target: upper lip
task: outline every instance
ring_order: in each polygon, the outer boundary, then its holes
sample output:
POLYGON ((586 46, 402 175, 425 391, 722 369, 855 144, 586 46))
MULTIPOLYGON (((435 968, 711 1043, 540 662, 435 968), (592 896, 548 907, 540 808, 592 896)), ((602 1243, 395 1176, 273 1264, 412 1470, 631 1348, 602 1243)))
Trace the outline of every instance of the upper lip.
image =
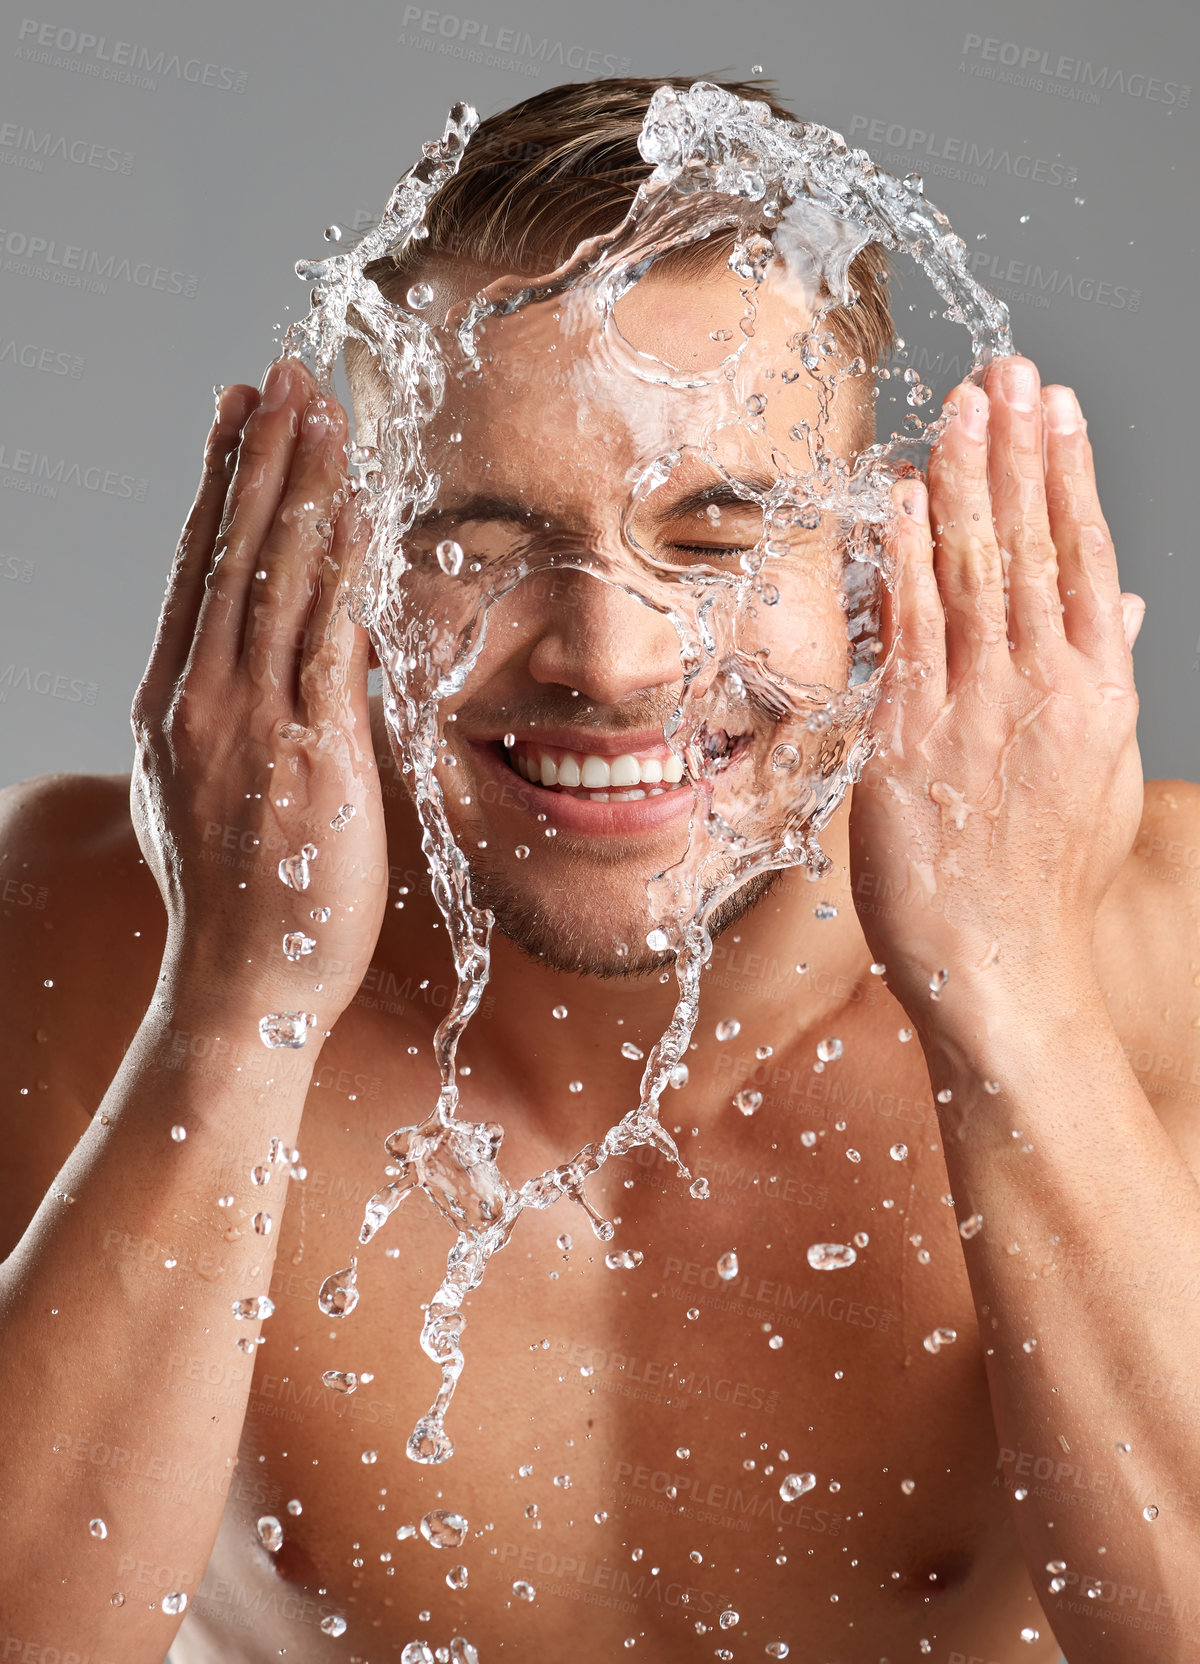
POLYGON ((610 734, 584 729, 565 727, 550 728, 544 727, 523 728, 515 723, 488 738, 480 737, 475 743, 501 743, 508 733, 513 734, 517 742, 575 752, 581 755, 609 756, 658 754, 665 758, 671 754, 661 728, 610 734))

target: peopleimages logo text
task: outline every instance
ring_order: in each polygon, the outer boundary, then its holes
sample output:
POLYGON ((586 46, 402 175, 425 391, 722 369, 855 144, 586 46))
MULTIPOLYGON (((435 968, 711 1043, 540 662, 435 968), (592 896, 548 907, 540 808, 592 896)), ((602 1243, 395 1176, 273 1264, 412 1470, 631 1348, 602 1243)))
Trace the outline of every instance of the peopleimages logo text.
POLYGON ((49 62, 55 67, 91 67, 89 73, 98 74, 105 65, 109 78, 120 79, 121 75, 151 78, 164 77, 223 90, 244 93, 247 83, 247 71, 177 54, 51 22, 25 18, 19 23, 17 55, 33 62, 49 62), (64 59, 76 59, 75 65, 65 64, 64 59), (61 55, 58 60, 47 56, 52 53, 61 55))
POLYGON ((545 37, 538 39, 528 32, 507 26, 495 26, 485 20, 459 16, 410 4, 405 6, 402 22, 405 29, 413 25, 420 33, 459 43, 460 47, 562 66, 595 75, 628 73, 631 60, 580 45, 571 45, 545 37))
POLYGON ((1130 96, 1181 108, 1188 107, 1192 85, 1165 80, 1142 72, 1105 65, 1095 66, 1091 62, 1041 48, 968 33, 963 41, 962 56, 996 64, 1027 77, 1044 77, 1049 81, 1099 91, 1118 91, 1130 96))

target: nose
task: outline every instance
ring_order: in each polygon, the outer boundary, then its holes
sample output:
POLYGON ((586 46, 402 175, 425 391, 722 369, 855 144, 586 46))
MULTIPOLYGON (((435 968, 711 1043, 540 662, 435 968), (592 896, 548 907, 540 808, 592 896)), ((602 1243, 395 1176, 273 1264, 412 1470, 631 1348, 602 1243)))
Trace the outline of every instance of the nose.
POLYGON ((616 704, 642 690, 681 682, 682 676, 677 632, 667 616, 604 579, 578 570, 557 573, 553 599, 547 607, 544 623, 536 638, 528 662, 530 675, 539 683, 564 685, 599 704, 616 704))

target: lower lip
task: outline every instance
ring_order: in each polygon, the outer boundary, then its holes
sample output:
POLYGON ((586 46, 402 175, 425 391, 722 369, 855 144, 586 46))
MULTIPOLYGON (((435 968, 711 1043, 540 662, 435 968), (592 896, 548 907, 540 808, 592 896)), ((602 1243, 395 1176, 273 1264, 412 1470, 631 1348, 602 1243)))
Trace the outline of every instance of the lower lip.
POLYGON ((535 816, 545 814, 547 826, 598 837, 635 835, 651 832, 690 817, 695 795, 687 782, 663 791, 660 796, 624 801, 596 802, 526 781, 488 744, 472 744, 470 748, 482 778, 498 781, 512 789, 510 796, 499 801, 535 816))

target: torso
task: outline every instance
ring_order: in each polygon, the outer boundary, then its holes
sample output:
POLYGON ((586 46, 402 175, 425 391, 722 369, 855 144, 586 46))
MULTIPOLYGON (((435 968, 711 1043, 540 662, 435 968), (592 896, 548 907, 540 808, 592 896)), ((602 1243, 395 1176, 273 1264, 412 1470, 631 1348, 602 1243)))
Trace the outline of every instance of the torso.
MULTIPOLYGON (((1057 1654, 1020 1553, 999 1471, 980 1337, 951 1206, 934 1104, 920 1048, 898 1041, 906 1016, 875 978, 865 978, 840 1019, 843 1058, 814 1073, 811 1052, 757 1062, 747 1031, 667 1107, 713 1194, 701 1203, 648 1151, 609 1166, 589 1189, 600 1211, 621 1221, 611 1246, 596 1239, 582 1210, 566 1202, 525 1217, 467 1309, 466 1366, 447 1422, 458 1450, 448 1465, 420 1468, 405 1456, 405 1439, 433 1399, 438 1371, 418 1346, 422 1307, 439 1283, 453 1233, 420 1193, 410 1196, 359 1259, 360 1306, 340 1323, 318 1311, 317 1287, 354 1252, 364 1204, 383 1181, 383 1138, 432 1104, 431 1014, 422 1002, 364 994, 326 1042, 299 1136, 307 1179, 292 1185, 237 1467, 216 1550, 172 1654, 180 1664, 322 1658, 379 1662, 419 1639, 435 1650, 464 1635, 487 1664, 501 1655, 600 1664, 627 1651, 662 1664, 717 1657, 760 1658, 778 1641, 807 1664, 863 1664, 927 1656, 944 1664, 1053 1664, 1057 1654), (469 1532, 459 1550, 396 1534, 439 1507, 466 1516, 469 1532), (849 1241, 868 1233, 852 1267, 816 1273, 805 1257, 811 1243, 849 1241), (689 1138, 692 1092, 726 1104, 698 1142, 689 1138), (321 1373, 333 1368, 374 1374, 350 1396, 324 1388, 321 1373), (274 1555, 259 1546, 255 1522, 268 1513, 283 1522, 284 1546, 274 1555), (778 1492, 786 1473, 815 1473, 816 1487, 787 1505, 778 1492), (728 1102, 743 1084, 765 1094, 750 1118, 728 1102), (636 1269, 606 1267, 610 1250, 640 1250, 636 1269), (939 1326, 958 1338, 932 1355, 922 1342, 939 1326), (716 1262, 736 1249, 738 1275, 721 1279, 716 1262), (347 1620, 340 1639, 318 1628, 330 1613, 347 1620), (1042 1642, 1023 1645, 1018 1631, 1041 1622, 1042 1642), (463 1565, 466 1589, 449 1588, 445 1575, 463 1565)), ((73 1059, 72 1096, 97 1105, 152 990, 161 938, 145 930, 128 976, 73 1059)), ((1131 967, 1136 874, 1116 888, 1097 937, 1097 958, 1111 974, 1113 1017, 1128 1048, 1162 1053, 1161 1011, 1149 1008, 1131 967)), ((537 1117, 534 1098, 489 1100, 485 1073, 476 1071, 472 1114, 517 1125, 537 1117)), ((150 918, 157 898, 132 850, 127 917, 150 918)), ((194 1380, 182 1364, 178 1390, 222 1401, 227 1384, 221 1363, 194 1380)))

